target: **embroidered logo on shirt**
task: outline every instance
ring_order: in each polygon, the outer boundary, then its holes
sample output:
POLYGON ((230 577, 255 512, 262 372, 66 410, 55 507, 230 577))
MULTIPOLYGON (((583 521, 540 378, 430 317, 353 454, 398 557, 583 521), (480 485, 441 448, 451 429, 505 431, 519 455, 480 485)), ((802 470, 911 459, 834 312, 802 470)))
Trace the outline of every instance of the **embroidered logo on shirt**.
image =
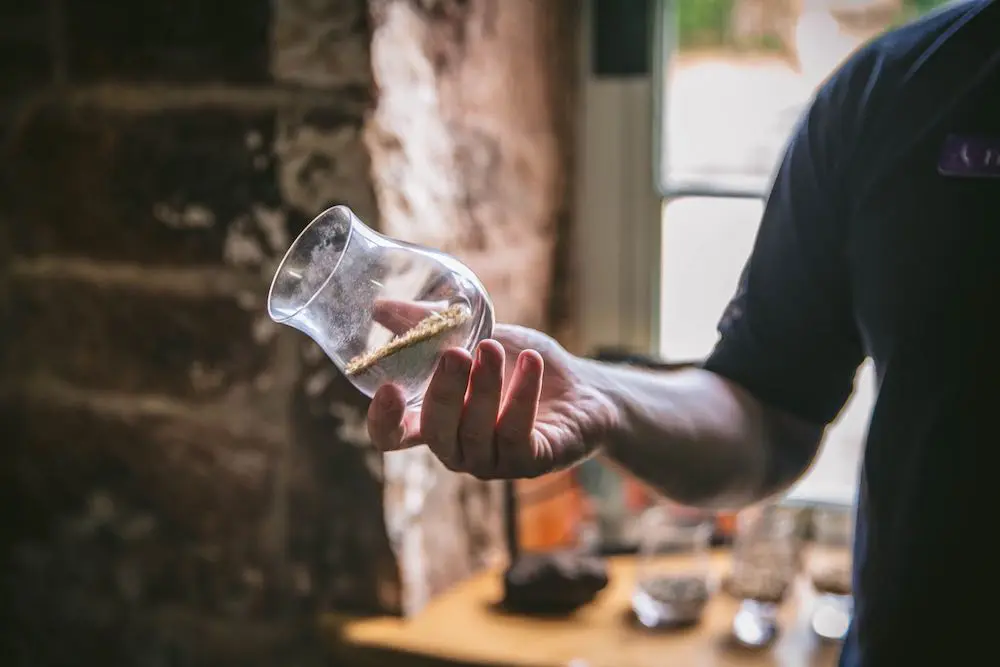
POLYGON ((944 141, 938 164, 938 172, 944 176, 966 178, 1000 178, 1000 137, 949 134, 944 141))

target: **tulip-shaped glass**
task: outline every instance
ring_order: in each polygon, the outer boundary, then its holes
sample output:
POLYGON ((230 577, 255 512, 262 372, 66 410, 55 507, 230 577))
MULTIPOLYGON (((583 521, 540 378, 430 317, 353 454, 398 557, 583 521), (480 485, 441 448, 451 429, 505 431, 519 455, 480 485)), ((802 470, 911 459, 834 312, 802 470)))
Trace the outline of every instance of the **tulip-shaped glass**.
POLYGON ((742 511, 738 517, 733 553, 733 563, 728 586, 730 593, 742 601, 733 621, 733 636, 739 643, 749 647, 768 647, 776 637, 778 630, 777 609, 790 593, 800 566, 801 554, 801 541, 797 533, 798 512, 777 505, 769 504, 742 511))
POLYGON ((813 544, 810 555, 810 579, 817 596, 811 623, 814 631, 822 638, 832 640, 841 640, 846 636, 853 613, 852 580, 852 549, 854 533, 854 507, 823 507, 815 510, 813 516, 813 544))
POLYGON ((294 241, 276 271, 268 298, 268 315, 276 322, 292 326, 311 337, 360 391, 370 398, 386 382, 400 387, 410 409, 418 408, 442 352, 449 347, 463 347, 471 352, 480 341, 492 335, 494 316, 492 304, 483 284, 468 267, 445 253, 389 238, 370 229, 346 206, 334 206, 316 217, 294 241))

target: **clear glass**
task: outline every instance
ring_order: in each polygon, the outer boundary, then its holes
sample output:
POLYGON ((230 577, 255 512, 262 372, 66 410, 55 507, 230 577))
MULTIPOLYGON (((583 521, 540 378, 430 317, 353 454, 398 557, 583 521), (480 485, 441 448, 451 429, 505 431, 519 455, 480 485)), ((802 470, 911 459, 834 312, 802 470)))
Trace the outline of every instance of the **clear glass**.
POLYGON ((346 206, 334 206, 317 216, 294 241, 275 273, 268 298, 268 315, 276 322, 291 326, 311 337, 359 390, 370 398, 386 382, 401 388, 409 408, 418 408, 441 353, 448 347, 463 347, 471 352, 477 343, 493 334, 494 312, 488 293, 476 275, 464 264, 444 253, 386 237, 369 228, 346 206))
POLYGON ((632 606, 635 617, 644 626, 651 629, 666 629, 694 624, 700 620, 711 593, 710 542, 714 524, 711 517, 699 512, 691 512, 667 506, 656 506, 645 511, 638 520, 640 528, 635 586, 632 597, 632 606))
POLYGON ((814 542, 810 550, 809 565, 809 576, 817 597, 811 620, 812 629, 822 638, 841 641, 847 633, 853 612, 852 577, 852 551, 855 513, 852 507, 836 508, 819 508, 814 511, 812 524, 814 542))
POLYGON ((786 597, 800 568, 801 542, 798 532, 798 512, 793 509, 770 505, 741 512, 738 518, 734 543, 732 568, 729 584, 731 593, 738 598, 779 605, 786 597))
POLYGON ((763 646, 771 643, 778 631, 777 613, 780 606, 791 592, 801 564, 802 550, 798 527, 799 511, 772 505, 740 512, 734 541, 732 569, 727 584, 728 592, 742 601, 733 622, 734 637, 742 644, 750 646, 763 646))

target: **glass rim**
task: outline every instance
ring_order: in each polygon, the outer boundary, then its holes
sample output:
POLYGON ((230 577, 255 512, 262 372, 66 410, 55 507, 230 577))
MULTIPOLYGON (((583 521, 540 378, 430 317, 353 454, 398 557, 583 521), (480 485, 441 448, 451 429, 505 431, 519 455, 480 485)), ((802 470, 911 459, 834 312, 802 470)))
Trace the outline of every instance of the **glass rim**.
POLYGON ((672 527, 682 528, 694 528, 709 524, 713 524, 717 515, 713 512, 694 509, 690 510, 686 509, 679 511, 667 505, 659 504, 646 508, 639 516, 640 522, 647 522, 661 520, 667 520, 672 527))
POLYGON ((708 546, 715 528, 714 515, 705 511, 686 516, 665 506, 656 506, 647 509, 640 517, 638 522, 643 535, 639 536, 640 550, 643 543, 661 544, 666 543, 684 543, 692 545, 703 543, 708 546))
POLYGON ((289 246, 275 270, 267 295, 267 308, 268 316, 276 323, 283 324, 293 319, 310 306, 317 297, 327 286, 341 264, 348 247, 354 235, 355 226, 360 220, 349 206, 342 204, 337 204, 326 209, 315 216, 299 233, 289 246), (274 295, 279 279, 287 270, 286 266, 294 252, 301 242, 322 220, 337 212, 346 213, 348 220, 348 228, 345 241, 338 257, 333 267, 320 284, 304 302, 291 313, 281 317, 277 317, 273 305, 274 295))

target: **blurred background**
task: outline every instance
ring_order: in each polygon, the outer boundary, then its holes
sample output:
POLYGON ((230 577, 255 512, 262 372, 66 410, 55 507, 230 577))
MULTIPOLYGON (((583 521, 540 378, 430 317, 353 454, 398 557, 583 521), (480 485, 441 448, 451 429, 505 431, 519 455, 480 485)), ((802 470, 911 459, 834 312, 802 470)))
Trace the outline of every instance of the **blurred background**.
MULTIPOLYGON (((864 42, 945 2, 900 0, 5 0, 0 7, 0 469, 3 665, 267 665, 342 664, 330 652, 338 630, 317 631, 318 618, 418 617, 440 597, 506 564, 512 551, 630 553, 638 547, 637 516, 661 500, 601 461, 509 488, 447 473, 423 450, 381 457, 370 449, 364 425, 365 401, 306 337, 269 321, 262 305, 277 262, 305 223, 330 204, 345 203, 381 233, 451 252, 482 277, 501 320, 548 330, 574 353, 644 364, 697 362, 714 344, 716 323, 751 247, 770 177, 793 126, 821 81, 864 42)), ((865 366, 850 404, 829 432, 819 461, 787 500, 799 507, 851 507, 873 386, 865 366)), ((735 516, 713 518, 715 544, 733 540, 735 516)))

